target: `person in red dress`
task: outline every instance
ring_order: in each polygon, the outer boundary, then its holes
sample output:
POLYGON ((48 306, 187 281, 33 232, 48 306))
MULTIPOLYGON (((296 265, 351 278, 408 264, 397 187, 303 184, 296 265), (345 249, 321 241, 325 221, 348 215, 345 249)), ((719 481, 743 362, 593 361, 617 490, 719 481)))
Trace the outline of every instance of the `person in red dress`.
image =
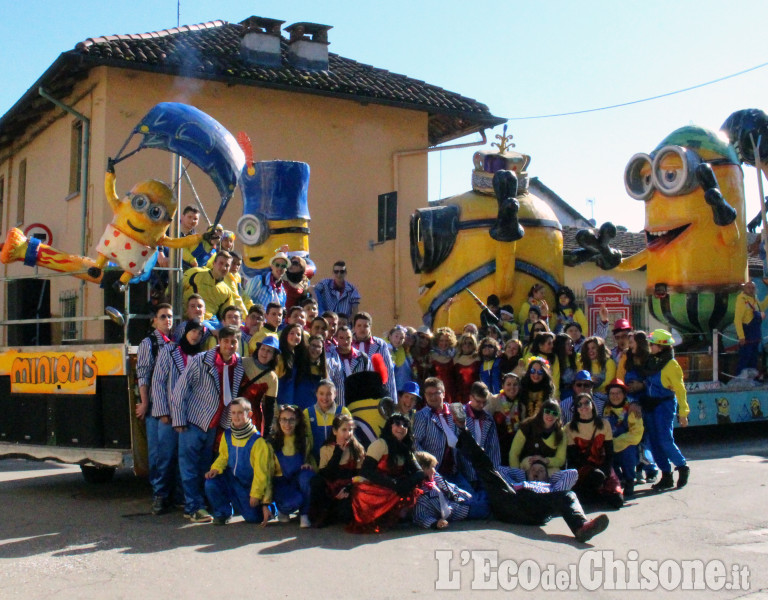
POLYGON ((455 383, 454 394, 454 402, 459 402, 464 405, 469 401, 472 384, 480 380, 480 359, 477 352, 478 348, 478 342, 474 335, 465 332, 458 340, 457 351, 454 360, 454 379, 455 383))
POLYGON ((430 353, 430 373, 442 381, 445 387, 445 403, 449 404, 454 402, 455 391, 454 380, 454 357, 456 350, 456 336, 452 329, 448 327, 440 327, 435 333, 433 347, 430 353))
POLYGON ((355 533, 377 533, 397 523, 399 519, 407 517, 414 505, 418 494, 416 488, 424 480, 425 475, 416 462, 414 452, 415 445, 409 418, 399 414, 394 414, 388 419, 383 428, 380 437, 369 446, 362 466, 360 478, 355 478, 351 491, 353 520, 346 530, 355 533))

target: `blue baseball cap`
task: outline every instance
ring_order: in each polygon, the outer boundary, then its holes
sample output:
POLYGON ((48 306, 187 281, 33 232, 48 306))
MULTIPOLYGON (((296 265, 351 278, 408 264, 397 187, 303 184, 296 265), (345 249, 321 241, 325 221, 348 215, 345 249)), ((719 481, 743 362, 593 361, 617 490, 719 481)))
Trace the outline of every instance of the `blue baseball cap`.
POLYGON ((264 339, 258 342, 257 346, 265 346, 274 349, 278 354, 280 353, 279 342, 278 338, 272 335, 266 335, 264 339))
POLYGON ((401 393, 409 393, 421 398, 420 393, 420 387, 416 382, 410 381, 405 383, 399 391, 401 393))
POLYGON ((592 384, 592 380, 591 373, 587 370, 582 370, 578 372, 577 372, 575 376, 574 381, 588 381, 592 384))

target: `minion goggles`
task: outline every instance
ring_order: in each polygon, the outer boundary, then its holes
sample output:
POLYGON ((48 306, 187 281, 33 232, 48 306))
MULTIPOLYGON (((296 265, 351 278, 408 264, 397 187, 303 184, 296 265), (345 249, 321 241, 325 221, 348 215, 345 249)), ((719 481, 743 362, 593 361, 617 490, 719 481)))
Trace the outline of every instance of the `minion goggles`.
POLYGON ((641 153, 635 154, 628 162, 624 175, 624 182, 627 193, 636 200, 647 201, 652 195, 656 189, 666 196, 679 196, 688 194, 700 186, 695 172, 700 164, 705 163, 714 166, 726 165, 731 166, 741 166, 726 158, 704 160, 693 150, 681 146, 669 145, 661 148, 652 155, 641 153), (669 156, 677 156, 680 162, 680 166, 675 168, 662 168, 662 162, 669 156))

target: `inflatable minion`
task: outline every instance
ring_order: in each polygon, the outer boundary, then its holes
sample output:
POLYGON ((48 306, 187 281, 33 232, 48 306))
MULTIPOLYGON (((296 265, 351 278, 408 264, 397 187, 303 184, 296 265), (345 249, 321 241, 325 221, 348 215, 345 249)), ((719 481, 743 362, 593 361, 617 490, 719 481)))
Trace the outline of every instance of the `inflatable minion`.
POLYGON ((520 306, 526 299, 528 290, 537 282, 546 286, 546 299, 550 306, 555 306, 555 292, 563 283, 563 243, 561 226, 555 214, 547 204, 529 192, 527 167, 531 157, 507 149, 507 137, 496 136, 501 140, 498 152, 477 152, 474 157, 472 191, 442 200, 430 207, 417 210, 410 219, 410 236, 412 267, 420 277, 419 302, 425 324, 433 329, 446 326, 460 331, 466 323, 479 322, 480 310, 474 297, 484 299, 493 294, 498 296, 501 305, 520 306))
POLYGON ((309 165, 303 162, 283 161, 264 161, 250 164, 244 168, 239 183, 243 199, 243 216, 237 221, 236 234, 244 245, 242 270, 247 277, 255 277, 270 267, 269 262, 279 248, 290 257, 299 256, 307 262, 306 277, 311 277, 316 269, 309 257, 309 225, 310 217, 307 198, 310 170, 309 165))
POLYGON ((645 223, 646 249, 623 260, 617 269, 624 271, 647 267, 647 293, 650 311, 656 319, 673 327, 684 334, 711 333, 712 329, 722 329, 732 323, 736 296, 740 287, 747 279, 747 247, 745 233, 745 204, 742 167, 733 146, 713 132, 694 126, 685 126, 671 133, 649 154, 636 154, 630 159, 624 174, 625 187, 630 197, 645 203, 645 223))

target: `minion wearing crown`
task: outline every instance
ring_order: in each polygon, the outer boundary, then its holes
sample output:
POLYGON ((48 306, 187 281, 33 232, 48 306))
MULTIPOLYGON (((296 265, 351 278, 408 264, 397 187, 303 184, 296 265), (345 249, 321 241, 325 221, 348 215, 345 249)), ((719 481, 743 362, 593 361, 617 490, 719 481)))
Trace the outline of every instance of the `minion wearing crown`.
POLYGON ((547 303, 554 307, 555 292, 563 283, 563 242, 561 225, 549 206, 530 192, 527 168, 531 156, 512 151, 511 136, 506 136, 506 127, 502 135, 496 135, 498 151, 475 152, 472 176, 472 191, 443 200, 430 207, 417 210, 410 219, 410 244, 413 270, 420 276, 419 303, 425 324, 433 329, 447 326, 459 331, 466 323, 477 322, 480 311, 478 299, 496 295, 502 305, 520 306, 526 300, 528 291, 536 283, 544 284, 547 303))

